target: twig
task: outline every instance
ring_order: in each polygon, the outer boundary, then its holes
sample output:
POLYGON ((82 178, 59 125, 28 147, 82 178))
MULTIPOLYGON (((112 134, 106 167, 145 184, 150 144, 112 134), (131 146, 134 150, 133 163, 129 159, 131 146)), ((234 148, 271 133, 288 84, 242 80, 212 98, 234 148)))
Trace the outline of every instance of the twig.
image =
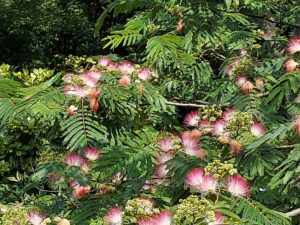
POLYGON ((291 211, 286 213, 286 215, 290 217, 294 217, 300 215, 300 208, 296 208, 298 209, 295 209, 291 211))
POLYGON ((183 107, 190 107, 203 108, 207 107, 207 104, 202 104, 186 103, 182 103, 167 101, 166 103, 167 105, 171 105, 183 107))
POLYGON ((289 145, 284 145, 276 147, 279 149, 290 149, 295 147, 295 145, 293 144, 289 145))

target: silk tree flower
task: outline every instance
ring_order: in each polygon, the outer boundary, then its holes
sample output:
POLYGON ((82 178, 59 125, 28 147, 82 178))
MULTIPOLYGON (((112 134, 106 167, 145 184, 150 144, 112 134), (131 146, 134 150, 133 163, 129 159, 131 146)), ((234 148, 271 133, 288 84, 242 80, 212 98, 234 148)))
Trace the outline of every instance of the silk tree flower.
POLYGON ((131 62, 126 60, 122 60, 122 62, 121 60, 118 66, 118 69, 124 74, 129 74, 133 73, 133 72, 135 69, 135 65, 131 62))
POLYGON ((231 139, 230 140, 230 135, 227 131, 225 134, 221 135, 218 137, 218 141, 223 144, 229 144, 231 139))
MULTIPOLYGON (((236 67, 241 61, 244 55, 243 54, 240 56, 234 57, 231 63, 226 66, 224 70, 224 73, 230 76, 231 75, 234 73, 236 67)), ((243 51, 242 53, 244 53, 243 51)))
POLYGON ((169 171, 167 168, 167 165, 163 164, 158 164, 160 165, 156 165, 155 170, 155 176, 160 179, 162 179, 167 178, 167 175, 169 171))
POLYGON ((64 89, 64 91, 65 95, 70 96, 74 96, 78 97, 83 98, 87 97, 89 94, 89 90, 84 87, 74 84, 69 84, 71 85, 67 85, 64 89))
POLYGON ((142 68, 138 73, 138 78, 145 81, 150 80, 153 73, 153 71, 151 69, 147 68, 142 68))
POLYGON ((241 150, 242 146, 240 142, 236 140, 230 140, 230 147, 233 153, 237 155, 241 152, 241 150))
POLYGON ((297 66, 300 64, 295 61, 293 60, 295 59, 289 59, 285 64, 284 69, 285 67, 285 71, 289 73, 289 72, 293 72, 297 67, 297 66))
POLYGON ((123 75, 119 81, 119 85, 122 87, 128 86, 130 84, 131 80, 131 78, 129 76, 125 75, 123 75))
POLYGON ((257 137, 259 137, 263 136, 266 131, 266 130, 265 126, 260 123, 261 122, 255 121, 251 127, 250 130, 253 135, 257 137))
POLYGON ((220 213, 218 212, 214 212, 214 220, 210 222, 208 220, 208 225, 223 225, 225 221, 225 217, 220 213))
POLYGON ((157 156, 157 160, 158 164, 162 164, 174 158, 174 156, 173 152, 162 152, 157 156))
POLYGON ((68 73, 63 76, 63 81, 66 83, 71 84, 72 82, 72 77, 75 75, 71 73, 68 73))
POLYGON ((230 108, 228 109, 222 113, 221 117, 224 121, 228 121, 234 117, 234 115, 237 111, 237 110, 233 108, 230 108))
POLYGON ((206 132, 211 132, 212 130, 212 125, 210 121, 206 120, 202 120, 200 121, 198 126, 201 131, 206 132))
POLYGON ((84 160, 83 160, 80 166, 81 169, 86 173, 88 173, 91 169, 89 163, 84 160))
POLYGON ((88 71, 87 70, 86 74, 91 77, 97 80, 98 81, 100 80, 102 76, 102 72, 100 70, 96 69, 93 69, 88 71))
POLYGON ((295 54, 295 53, 300 51, 300 37, 296 35, 294 35, 291 39, 288 44, 287 49, 288 54, 292 55, 295 54))
POLYGON ((189 113, 185 116, 185 117, 183 121, 184 125, 188 127, 197 127, 200 120, 200 116, 198 115, 198 111, 193 111, 189 113))
POLYGON ((162 151, 167 152, 174 149, 175 147, 175 141, 170 137, 164 137, 160 139, 158 143, 159 149, 162 151))
POLYGON ((238 174, 235 174, 228 177, 226 182, 227 188, 228 191, 233 195, 239 197, 246 197, 250 196, 250 186, 246 179, 242 177, 242 176, 238 174))
POLYGON ((272 40, 272 37, 276 34, 271 31, 264 31, 263 35, 263 39, 266 40, 272 40))
POLYGON ((77 153, 70 153, 64 156, 64 161, 67 165, 71 166, 75 166, 80 167, 83 161, 84 161, 82 157, 77 153))
POLYGON ((57 225, 70 225, 70 221, 66 219, 60 219, 57 223, 57 225))
POLYGON ((235 67, 234 69, 234 65, 230 64, 226 66, 224 70, 224 72, 225 74, 230 76, 231 75, 233 74, 235 67))
POLYGON ((88 195, 90 191, 90 187, 86 186, 80 186, 75 188, 74 188, 73 192, 73 196, 76 198, 80 198, 84 197, 88 195))
POLYGON ((253 90, 254 86, 252 82, 248 81, 246 81, 241 87, 242 92, 246 94, 250 94, 253 90))
POLYGON ((235 81, 236 85, 240 87, 245 83, 246 83, 247 79, 247 77, 240 75, 238 76, 237 76, 235 81))
POLYGON ((100 58, 98 62, 98 64, 100 64, 102 66, 107 67, 110 63, 111 65, 112 61, 109 57, 105 56, 104 56, 100 57, 100 58))
POLYGON ((203 168, 196 168, 192 170, 186 175, 185 182, 185 184, 190 187, 191 190, 195 192, 202 192, 215 191, 217 187, 218 183, 216 179, 212 176, 209 174, 205 174, 203 168))
POLYGON ((114 62, 112 62, 108 65, 107 69, 110 71, 117 71, 118 69, 118 63, 114 62))
POLYGON ((40 211, 33 210, 28 213, 28 218, 29 222, 33 225, 44 225, 43 221, 44 221, 46 217, 45 213, 44 213, 40 211))
POLYGON ((72 105, 70 106, 69 106, 67 110, 67 114, 69 117, 74 115, 78 109, 76 106, 72 105))
POLYGON ((200 158, 203 159, 205 158, 205 151, 201 148, 200 148, 198 143, 199 141, 199 139, 194 137, 190 135, 186 135, 188 134, 184 132, 184 133, 181 134, 182 146, 185 153, 191 156, 195 156, 200 158))
POLYGON ((117 207, 113 207, 115 208, 111 208, 106 214, 105 219, 104 217, 105 222, 109 225, 121 225, 122 223, 122 216, 121 212, 122 214, 121 208, 117 207))
POLYGON ((85 148, 84 152, 84 156, 88 159, 92 161, 93 161, 97 160, 100 156, 101 153, 100 150, 94 147, 89 147, 85 148))
POLYGON ((162 211, 156 215, 154 216, 155 224, 156 225, 171 225, 172 216, 170 212, 166 210, 164 210, 162 211))
POLYGON ((223 134, 227 125, 227 123, 222 119, 218 119, 213 123, 212 128, 212 134, 216 136, 219 136, 223 134))
POLYGON ((99 104, 98 97, 99 97, 101 93, 98 89, 94 89, 90 91, 90 109, 95 113, 97 112, 99 108, 99 104))
POLYGON ((255 80, 255 84, 258 89, 263 89, 264 87, 264 82, 262 78, 256 78, 255 80))
POLYGON ((300 136, 300 116, 299 114, 296 118, 295 128, 296 134, 300 136))
POLYGON ((140 225, 156 225, 156 222, 154 218, 152 217, 142 217, 138 219, 137 224, 140 225))
POLYGON ((75 189, 79 187, 80 187, 80 186, 79 182, 75 179, 72 179, 69 183, 69 187, 73 189, 75 189))
POLYGON ((92 88, 98 87, 97 86, 98 80, 89 73, 83 73, 79 75, 82 80, 83 80, 84 84, 92 88))

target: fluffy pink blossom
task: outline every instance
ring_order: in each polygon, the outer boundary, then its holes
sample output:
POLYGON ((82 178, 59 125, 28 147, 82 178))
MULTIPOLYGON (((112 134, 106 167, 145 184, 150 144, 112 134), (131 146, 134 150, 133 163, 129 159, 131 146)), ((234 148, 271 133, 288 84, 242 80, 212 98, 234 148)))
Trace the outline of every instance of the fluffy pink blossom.
POLYGON ((100 150, 94 147, 89 147, 85 148, 84 152, 84 156, 88 159, 93 161, 97 160, 100 156, 101 152, 100 154, 100 150))
POLYGON ((167 177, 167 175, 169 171, 167 168, 167 165, 163 164, 158 164, 160 165, 156 165, 155 170, 155 174, 157 177, 158 178, 162 179, 167 177))
POLYGON ((158 145, 161 151, 167 152, 174 149, 175 145, 175 143, 173 139, 169 137, 163 137, 163 139, 162 137, 158 143, 158 145))
POLYGON ((300 37, 296 35, 294 35, 291 39, 288 44, 287 49, 288 54, 292 55, 295 54, 295 53, 300 51, 300 37))
POLYGON ((82 157, 77 153, 70 153, 64 156, 64 162, 70 166, 75 166, 80 167, 83 161, 84 161, 82 157))
POLYGON ((242 92, 246 94, 250 94, 253 90, 254 86, 252 82, 248 81, 246 81, 241 87, 242 92))
POLYGON ((299 114, 296 118, 295 128, 296 134, 300 136, 300 116, 299 114))
POLYGON ((64 88, 64 91, 65 95, 70 96, 74 96, 78 97, 83 98, 89 95, 89 90, 84 87, 78 85, 72 84, 68 85, 64 88))
POLYGON ((250 130, 253 135, 257 137, 261 137, 266 131, 266 130, 265 126, 260 123, 261 122, 255 121, 251 127, 250 130))
POLYGON ((230 147, 233 153, 237 155, 241 152, 241 150, 242 146, 240 142, 235 140, 230 140, 230 147))
POLYGON ((159 214, 158 214, 154 216, 155 224, 156 225, 171 225, 172 216, 170 212, 166 210, 161 211, 159 214))
POLYGON ((34 211, 30 211, 28 214, 28 218, 29 222, 33 225, 42 225, 44 220, 45 220, 46 216, 45 217, 45 213, 39 211, 33 210, 34 211))
POLYGON ((146 81, 150 79, 151 79, 151 74, 152 76, 153 72, 151 69, 147 68, 142 68, 139 72, 138 74, 138 78, 142 80, 146 81))
POLYGON ((80 186, 79 182, 75 179, 72 179, 69 183, 69 187, 73 189, 75 189, 79 187, 80 187, 80 186))
POLYGON ((143 218, 139 218, 138 221, 138 225, 156 225, 156 222, 154 218, 152 217, 141 217, 143 218))
POLYGON ((227 124, 224 120, 220 119, 218 119, 213 123, 212 130, 212 134, 216 136, 219 136, 223 134, 225 129, 227 125, 227 124))
POLYGON ((99 60, 98 62, 100 65, 105 67, 112 63, 112 61, 109 57, 105 56, 102 56, 99 60))
POLYGON ((286 72, 291 72, 295 70, 299 64, 299 62, 298 64, 295 60, 294 62, 294 59, 290 59, 285 63, 285 67, 284 67, 286 72))
POLYGON ((242 177, 242 176, 238 174, 235 174, 228 177, 226 182, 227 188, 227 189, 232 195, 240 197, 246 197, 250 195, 250 186, 246 179, 242 177))
POLYGON ((111 208, 106 214, 105 218, 105 222, 109 225, 121 225, 122 223, 122 219, 121 208, 117 207, 113 207, 115 208, 111 208))
POLYGON ((83 73, 79 75, 82 80, 83 80, 84 84, 92 88, 95 88, 97 86, 98 80, 94 77, 92 76, 90 72, 88 73, 83 73))
POLYGON ((228 121, 234 117, 234 115, 237 111, 237 110, 233 108, 230 108, 228 109, 222 113, 221 118, 222 116, 223 120, 228 121))
POLYGON ((240 75, 236 77, 236 81, 234 82, 238 85, 236 86, 242 86, 245 82, 246 84, 247 78, 247 77, 240 75))
POLYGON ((118 63, 114 62, 111 62, 108 66, 108 70, 111 71, 117 71, 118 69, 118 63))
POLYGON ((199 158, 203 159, 205 158, 205 154, 204 150, 199 147, 199 139, 194 137, 195 136, 189 135, 185 132, 181 134, 182 146, 186 154, 193 156, 199 157, 199 158))
POLYGON ((202 131, 207 132, 211 132, 212 130, 212 125, 210 121, 206 120, 201 120, 198 125, 199 125, 199 129, 202 131))
POLYGON ((90 191, 90 187, 86 186, 80 186, 75 188, 74 188, 73 192, 73 196, 76 198, 80 198, 84 197, 88 195, 90 191))
POLYGON ((217 187, 218 183, 217 180, 210 175, 205 173, 203 169, 204 168, 195 168, 188 173, 185 179, 185 184, 189 186, 190 187, 192 191, 198 192, 202 192, 215 191, 217 187))
POLYGON ((135 65, 131 62, 126 60, 123 60, 119 63, 118 68, 123 74, 131 74, 135 69, 135 65))
POLYGON ((218 212, 214 212, 214 220, 208 223, 208 225, 223 225, 225 221, 225 220, 224 216, 220 213, 218 212))
POLYGON ((128 86, 130 84, 131 80, 131 78, 129 76, 125 75, 124 76, 123 75, 119 81, 119 85, 122 87, 128 86))
POLYGON ((185 117, 183 122, 185 126, 192 127, 197 127, 197 126, 199 122, 200 118, 198 114, 198 111, 193 111, 189 113, 185 116, 185 117))
POLYGON ((72 105, 70 106, 69 106, 67 110, 67 114, 69 117, 74 115, 78 109, 78 108, 73 105, 72 105))
POLYGON ((158 155, 157 160, 158 164, 162 164, 174 158, 174 154, 171 152, 162 152, 158 155))
POLYGON ((89 163, 84 160, 83 160, 80 166, 80 167, 83 171, 87 173, 88 172, 91 170, 89 163))
POLYGON ((255 80, 255 84, 258 89, 263 89, 265 84, 264 85, 264 80, 261 78, 256 78, 255 80))
POLYGON ((98 81, 100 80, 102 76, 102 72, 100 70, 96 69, 92 69, 92 70, 86 72, 87 75, 97 80, 98 81))

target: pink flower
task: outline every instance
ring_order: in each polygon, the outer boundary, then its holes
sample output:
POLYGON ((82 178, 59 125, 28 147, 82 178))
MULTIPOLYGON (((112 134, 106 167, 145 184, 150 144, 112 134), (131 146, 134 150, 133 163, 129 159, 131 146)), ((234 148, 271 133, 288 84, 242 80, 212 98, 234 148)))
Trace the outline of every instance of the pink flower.
POLYGON ((223 134, 225 129, 227 125, 227 124, 224 120, 220 119, 218 119, 213 123, 212 130, 212 134, 216 136, 219 136, 223 134))
POLYGON ((205 158, 205 154, 204 150, 200 148, 198 143, 199 139, 197 138, 196 138, 188 133, 184 132, 185 133, 181 133, 182 146, 186 154, 193 156, 199 157, 199 158, 203 159, 205 158))
POLYGON ((160 164, 162 164, 174 158, 174 154, 171 152, 162 152, 158 155, 157 160, 157 162, 160 164))
POLYGON ((90 72, 88 73, 83 73, 79 75, 82 80, 83 80, 84 84, 92 88, 95 88, 97 86, 98 80, 94 77, 92 76, 90 72))
POLYGON ((208 223, 208 225, 223 225, 225 220, 224 216, 220 213, 218 212, 214 212, 214 221, 208 223))
POLYGON ((83 171, 87 173, 88 172, 91 170, 90 165, 87 163, 89 162, 87 162, 84 160, 83 160, 80 166, 80 167, 83 171))
POLYGON ((78 108, 73 105, 69 106, 67 110, 67 114, 69 117, 74 115, 75 113, 78 109, 78 108))
POLYGON ((44 213, 39 211, 30 211, 28 214, 28 218, 29 222, 33 225, 42 225, 44 220, 46 217, 44 213))
POLYGON ((84 197, 88 195, 90 191, 90 187, 86 186, 82 186, 74 188, 73 192, 73 196, 76 198, 80 198, 84 197))
POLYGON ((143 218, 139 218, 138 221, 138 225, 156 225, 156 222, 154 218, 150 217, 141 217, 143 218))
POLYGON ((131 80, 131 78, 129 76, 126 75, 122 76, 122 77, 119 81, 119 85, 122 87, 128 86, 130 84, 131 80))
POLYGON ((230 76, 231 75, 233 74, 235 67, 234 69, 234 65, 230 64, 226 66, 224 70, 224 73, 230 76))
POLYGON ((155 171, 155 175, 158 176, 156 177, 162 179, 167 177, 167 175, 169 171, 167 168, 167 165, 163 164, 158 164, 160 165, 156 165, 155 171))
POLYGON ((86 158, 93 161, 97 160, 100 156, 100 150, 94 147, 88 147, 84 150, 84 154, 86 158))
POLYGON ((63 80, 64 82, 69 84, 72 83, 72 78, 74 75, 75 74, 68 73, 63 76, 63 80))
POLYGON ((241 150, 242 146, 240 142, 235 140, 231 140, 230 142, 230 146, 233 153, 237 155, 238 154, 242 151, 241 150))
POLYGON ((291 72, 295 70, 299 64, 300 63, 298 63, 292 59, 289 59, 285 64, 285 71, 287 72, 291 72))
POLYGON ((237 110, 233 108, 230 108, 228 109, 222 113, 221 118, 222 116, 223 120, 228 121, 234 117, 234 115, 237 111, 237 110))
MULTIPOLYGON (((224 73, 228 75, 232 75, 234 72, 237 65, 241 62, 243 56, 244 56, 243 54, 240 56, 234 57, 231 63, 226 66, 224 70, 224 73)), ((241 53, 243 53, 242 51, 241 53)))
POLYGON ((135 66, 132 62, 125 60, 123 60, 119 63, 118 68, 123 74, 130 74, 136 69, 134 68, 135 66))
POLYGON ((300 37, 295 35, 291 38, 291 39, 288 44, 287 49, 288 54, 292 55, 295 54, 295 53, 300 51, 300 37))
POLYGON ((102 72, 100 70, 96 69, 92 69, 92 70, 86 72, 87 75, 93 78, 98 81, 100 80, 102 76, 102 72))
POLYGON ((76 96, 82 98, 83 98, 89 95, 89 91, 85 88, 81 86, 73 84, 69 84, 71 85, 67 85, 64 89, 64 91, 65 95, 70 96, 76 96))
POLYGON ((252 82, 248 81, 246 81, 241 87, 242 92, 246 94, 250 94, 253 90, 254 86, 253 86, 252 82))
POLYGON ((202 192, 215 191, 217 187, 218 183, 216 179, 214 178, 209 174, 205 174, 203 168, 195 168, 188 173, 185 179, 185 184, 189 186, 190 187, 192 191, 198 192, 202 192))
POLYGON ((242 176, 238 174, 234 174, 234 175, 229 176, 226 183, 227 185, 227 190, 233 195, 239 197, 246 197, 250 195, 250 186, 246 179, 242 177, 242 176))
POLYGON ((75 166, 80 167, 83 161, 84 161, 82 157, 77 153, 70 153, 64 156, 64 162, 70 166, 75 166))
POLYGON ((272 38, 275 34, 271 31, 265 31, 263 35, 263 39, 266 40, 272 40, 272 38))
POLYGON ((261 137, 266 131, 266 130, 265 126, 260 123, 261 122, 255 121, 251 127, 250 130, 253 135, 257 137, 261 137))
POLYGON ((299 114, 296 118, 295 128, 296 134, 300 136, 300 116, 299 114))
POLYGON ((115 208, 111 208, 106 214, 105 218, 105 222, 109 225, 121 225, 122 223, 122 218, 121 209, 118 207, 113 207, 115 208))
POLYGON ((108 66, 108 70, 111 71, 117 71, 118 69, 118 64, 115 62, 111 62, 108 66))
POLYGON ((146 81, 150 79, 152 74, 153 74, 153 71, 151 69, 147 68, 143 68, 139 71, 138 76, 138 78, 142 80, 146 81))
POLYGON ((72 179, 69 183, 69 187, 73 189, 75 189, 79 187, 80 187, 80 186, 79 182, 75 179, 72 179))
POLYGON ((236 82, 237 86, 242 86, 247 80, 248 79, 244 76, 239 75, 239 76, 236 77, 236 82))
POLYGON ((174 140, 172 138, 168 137, 164 137, 162 138, 161 138, 158 144, 159 147, 161 151, 167 152, 174 149, 175 145, 174 147, 175 143, 174 140))
POLYGON ((99 107, 99 103, 97 98, 90 98, 90 104, 89 105, 91 110, 95 113, 98 111, 99 107))
POLYGON ((158 214, 154 216, 155 224, 156 225, 171 225, 171 222, 172 216, 170 212, 166 210, 164 210, 162 211, 158 214))
POLYGON ((102 56, 99 60, 98 62, 100 65, 105 67, 112 63, 112 61, 109 57, 105 56, 102 56))
POLYGON ((70 225, 70 221, 66 219, 60 219, 57 224, 58 225, 70 225))
POLYGON ((191 112, 185 116, 183 123, 186 125, 184 126, 192 127, 196 127, 198 125, 200 118, 198 114, 198 111, 193 111, 191 112))
POLYGON ((264 83, 263 79, 260 78, 256 78, 255 83, 256 87, 259 89, 263 89, 264 87, 264 83))
POLYGON ((210 121, 206 120, 201 120, 199 123, 199 129, 202 131, 207 132, 211 132, 212 128, 210 121))

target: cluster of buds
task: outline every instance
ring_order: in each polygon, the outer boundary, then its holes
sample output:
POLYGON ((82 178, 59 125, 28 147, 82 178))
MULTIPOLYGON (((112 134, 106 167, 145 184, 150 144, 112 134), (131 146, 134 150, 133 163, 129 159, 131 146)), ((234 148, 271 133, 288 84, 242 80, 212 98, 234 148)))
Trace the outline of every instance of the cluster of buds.
POLYGON ((204 194, 213 193, 217 194, 217 190, 221 190, 222 185, 230 193, 235 196, 240 197, 246 197, 250 195, 250 186, 246 179, 239 175, 232 165, 228 164, 223 164, 216 161, 211 164, 207 165, 207 167, 203 168, 202 167, 193 169, 186 175, 185 179, 185 183, 186 187, 189 187, 192 192, 200 193, 204 194))
MULTIPOLYGON (((138 89, 143 94, 144 87, 141 81, 147 81, 156 76, 155 75, 154 71, 149 68, 142 68, 138 65, 126 60, 121 60, 119 63, 115 62, 107 56, 104 56, 99 59, 98 63, 93 66, 90 70, 84 70, 77 73, 68 73, 64 75, 63 79, 66 85, 64 89, 65 95, 79 99, 83 100, 87 98, 89 99, 90 108, 93 112, 97 112, 99 108, 99 104, 98 100, 101 94, 100 82, 103 80, 104 76, 109 73, 114 75, 118 81, 119 86, 125 87, 131 84, 131 80, 135 77, 135 81, 138 85, 138 89)), ((71 104, 67 111, 69 116, 74 115, 79 108, 71 104)))
POLYGON ((206 164, 208 165, 204 168, 205 173, 211 174, 215 179, 220 180, 228 176, 229 176, 233 175, 237 173, 237 171, 232 164, 225 161, 223 164, 220 160, 215 160, 211 163, 206 164))
POLYGON ((241 132, 251 132, 252 135, 256 137, 261 137, 265 133, 266 129, 264 125, 257 121, 252 121, 251 116, 247 113, 239 112, 234 109, 230 108, 222 112, 221 116, 214 118, 214 123, 209 120, 202 120, 198 112, 199 111, 193 111, 186 115, 184 119, 184 124, 189 127, 198 128, 197 130, 195 129, 189 132, 183 132, 181 135, 183 148, 187 154, 192 153, 191 155, 195 155, 194 153, 197 152, 199 153, 199 139, 202 134, 210 134, 214 136, 223 144, 229 144, 234 154, 238 154, 240 151, 242 146, 240 142, 236 140, 241 134, 241 132))
POLYGON ((26 210, 23 206, 18 204, 16 205, 2 205, 0 202, 0 221, 2 225, 13 225, 17 224, 22 225, 27 225, 29 224, 29 220, 27 211, 26 210))
MULTIPOLYGON (((292 57, 298 52, 300 52, 300 37, 295 35, 294 35, 291 39, 288 44, 287 49, 288 54, 292 57)), ((298 66, 299 66, 299 62, 293 58, 289 58, 285 64, 285 71, 289 73, 297 70, 298 66)))
POLYGON ((185 199, 181 199, 173 218, 176 225, 184 224, 182 223, 187 220, 190 224, 197 224, 203 221, 205 222, 209 221, 210 222, 214 221, 215 215, 214 211, 213 210, 213 206, 210 201, 202 197, 202 198, 199 197, 194 195, 190 195, 189 197, 185 199))
POLYGON ((211 122, 217 121, 215 120, 222 115, 222 112, 221 107, 213 106, 208 106, 204 108, 201 112, 201 119, 203 120, 207 120, 211 122))

